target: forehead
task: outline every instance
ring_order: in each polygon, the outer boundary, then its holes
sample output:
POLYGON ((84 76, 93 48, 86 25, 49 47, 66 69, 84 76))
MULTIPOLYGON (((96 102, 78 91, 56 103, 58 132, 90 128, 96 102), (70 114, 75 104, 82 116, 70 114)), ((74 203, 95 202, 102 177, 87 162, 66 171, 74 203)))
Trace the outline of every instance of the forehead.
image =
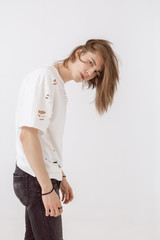
POLYGON ((90 59, 94 60, 97 68, 97 70, 102 71, 103 69, 103 64, 104 62, 102 57, 100 53, 96 52, 95 53, 88 51, 89 52, 85 53, 85 56, 89 58, 90 59))

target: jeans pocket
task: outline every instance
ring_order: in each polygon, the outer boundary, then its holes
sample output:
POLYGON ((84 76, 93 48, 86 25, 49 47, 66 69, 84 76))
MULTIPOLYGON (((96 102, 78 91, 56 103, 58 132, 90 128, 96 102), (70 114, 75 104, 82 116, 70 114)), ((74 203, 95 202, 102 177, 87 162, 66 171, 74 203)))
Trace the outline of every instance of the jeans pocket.
POLYGON ((59 197, 60 199, 59 190, 59 181, 54 179, 51 179, 53 187, 54 187, 55 191, 59 197))
POLYGON ((20 175, 22 176, 16 175, 14 172, 13 174, 13 187, 15 194, 20 201, 24 206, 27 206, 28 204, 28 175, 20 175))
POLYGON ((38 194, 39 195, 41 195, 42 191, 41 187, 36 177, 34 181, 35 185, 36 191, 38 194))

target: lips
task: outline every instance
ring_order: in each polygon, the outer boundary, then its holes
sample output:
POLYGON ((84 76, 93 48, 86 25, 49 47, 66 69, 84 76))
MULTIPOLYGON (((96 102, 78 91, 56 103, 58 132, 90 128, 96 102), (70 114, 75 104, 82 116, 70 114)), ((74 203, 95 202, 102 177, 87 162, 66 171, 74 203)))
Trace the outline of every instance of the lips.
POLYGON ((84 80, 84 77, 82 73, 80 73, 82 79, 84 80))

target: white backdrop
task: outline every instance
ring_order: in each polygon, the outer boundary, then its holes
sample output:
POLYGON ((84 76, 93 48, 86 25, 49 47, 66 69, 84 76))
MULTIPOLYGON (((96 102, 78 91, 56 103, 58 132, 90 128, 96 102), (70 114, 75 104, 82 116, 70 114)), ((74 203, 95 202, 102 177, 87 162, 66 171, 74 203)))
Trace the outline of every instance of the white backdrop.
POLYGON ((158 76, 159 72, 158 65, 160 50, 159 46, 160 38, 158 31, 158 27, 160 19, 158 15, 160 4, 158 0, 122 0, 76 1, 40 0, 16 1, 2 0, 0 4, 0 28, 1 33, 0 56, 0 85, 1 133, 0 137, 1 151, 0 184, 1 188, 0 209, 0 239, 15 240, 22 240, 24 235, 24 208, 14 194, 12 184, 12 176, 15 165, 15 111, 18 92, 22 81, 26 74, 36 68, 54 61, 65 58, 69 55, 73 48, 91 38, 103 38, 113 42, 112 46, 120 59, 120 83, 116 92, 112 107, 101 118, 96 112, 94 103, 89 104, 94 98, 95 91, 89 90, 82 90, 81 83, 69 82, 64 85, 68 96, 68 105, 63 144, 63 151, 64 171, 73 190, 74 200, 70 203, 63 206, 63 228, 65 240, 96 239, 121 240, 158 240, 160 236, 160 176, 159 172, 160 168, 158 143, 160 130, 159 125, 160 116, 159 111, 160 103, 158 76))

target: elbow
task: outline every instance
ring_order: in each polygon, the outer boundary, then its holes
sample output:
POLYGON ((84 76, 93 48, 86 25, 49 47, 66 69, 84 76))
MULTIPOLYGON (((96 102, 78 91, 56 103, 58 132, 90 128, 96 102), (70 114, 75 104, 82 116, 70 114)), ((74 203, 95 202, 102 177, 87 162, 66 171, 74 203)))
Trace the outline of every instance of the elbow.
POLYGON ((33 137, 38 136, 38 129, 32 127, 28 127, 24 126, 22 128, 21 126, 20 140, 21 142, 25 141, 23 140, 27 138, 25 137, 31 136, 35 136, 33 137))

